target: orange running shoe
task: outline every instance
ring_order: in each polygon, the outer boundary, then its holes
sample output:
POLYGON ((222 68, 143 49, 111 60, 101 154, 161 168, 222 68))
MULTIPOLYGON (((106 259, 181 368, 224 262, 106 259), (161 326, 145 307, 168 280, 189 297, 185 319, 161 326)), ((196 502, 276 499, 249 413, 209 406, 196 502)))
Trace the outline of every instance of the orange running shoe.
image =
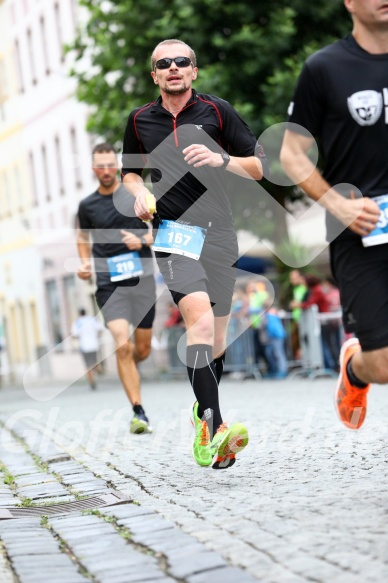
POLYGON ((363 423, 366 415, 367 405, 367 394, 370 387, 369 383, 363 390, 350 384, 347 373, 347 365, 351 357, 357 352, 361 350, 359 342, 357 338, 350 338, 342 345, 340 356, 340 372, 335 391, 335 408, 339 418, 346 427, 353 430, 359 429, 363 423))

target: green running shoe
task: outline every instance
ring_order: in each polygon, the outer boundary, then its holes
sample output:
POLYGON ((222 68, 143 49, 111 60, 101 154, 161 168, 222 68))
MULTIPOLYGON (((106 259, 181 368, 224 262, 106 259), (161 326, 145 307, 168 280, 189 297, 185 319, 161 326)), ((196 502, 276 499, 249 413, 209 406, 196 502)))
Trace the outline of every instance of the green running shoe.
POLYGON ((140 413, 135 413, 130 425, 130 433, 137 434, 152 433, 152 429, 150 425, 147 417, 144 412, 138 412, 140 413))
POLYGON ((244 449, 249 441, 247 428, 242 423, 235 423, 229 429, 224 422, 219 428, 212 441, 210 447, 213 456, 212 463, 212 469, 225 469, 231 467, 235 462, 235 455, 244 449))
POLYGON ((210 466, 212 462, 212 454, 210 450, 210 439, 208 427, 206 421, 202 421, 198 416, 198 402, 194 402, 191 411, 190 419, 195 431, 195 434, 192 446, 192 454, 196 463, 202 466, 210 466))

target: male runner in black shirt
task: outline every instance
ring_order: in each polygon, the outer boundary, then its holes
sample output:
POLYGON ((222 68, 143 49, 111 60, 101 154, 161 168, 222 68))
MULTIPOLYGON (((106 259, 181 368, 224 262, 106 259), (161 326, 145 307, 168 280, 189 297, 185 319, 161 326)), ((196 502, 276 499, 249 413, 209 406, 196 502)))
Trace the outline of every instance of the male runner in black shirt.
POLYGON ((125 131, 123 150, 123 182, 129 192, 136 197, 135 208, 138 217, 144 220, 152 219, 146 199, 149 192, 142 179, 142 168, 131 161, 130 155, 137 154, 150 155, 152 169, 151 174, 155 196, 157 213, 154 218, 155 238, 154 248, 158 265, 175 302, 181 311, 187 330, 187 344, 186 361, 189 376, 196 398, 192 411, 192 420, 195 430, 193 449, 194 458, 198 464, 219 469, 230 467, 235 461, 235 454, 243 449, 249 440, 246 427, 238 422, 228 429, 221 416, 218 393, 218 384, 221 378, 226 347, 226 334, 235 279, 235 263, 238 257, 237 241, 226 191, 226 176, 230 172, 258 180, 262 178, 266 160, 263 150, 250 130, 229 103, 217 97, 198 93, 192 89, 192 82, 197 76, 196 55, 188 45, 175 38, 159 43, 152 54, 151 64, 153 81, 160 88, 160 98, 131 112, 125 131))
POLYGON ((96 146, 93 150, 93 170, 99 182, 98 189, 80 202, 78 213, 79 228, 77 232, 77 245, 81 263, 78 274, 81 279, 88 280, 92 276, 91 257, 93 253, 97 282, 96 300, 103 313, 106 325, 113 337, 115 343, 118 374, 132 406, 135 414, 130 426, 131 433, 148 433, 152 431, 147 417, 141 404, 140 379, 137 364, 149 356, 151 348, 152 328, 155 312, 155 287, 150 246, 154 240, 145 223, 135 216, 134 202, 117 179, 117 157, 114 149, 110 144, 104 143, 96 146), (134 329, 132 343, 130 339, 130 323, 134 329))
POLYGON ((343 0, 353 19, 353 30, 351 35, 319 51, 307 60, 300 76, 289 112, 289 121, 304 127, 291 126, 285 133, 281 156, 286 171, 313 200, 320 200, 327 210, 327 223, 333 273, 339 285, 345 329, 357 336, 344 342, 340 357, 340 373, 335 392, 336 409, 341 421, 350 429, 358 429, 364 421, 370 383, 388 383, 388 235, 387 228, 388 206, 388 4, 383 0, 343 0), (323 175, 313 168, 306 154, 313 140, 311 135, 318 138, 324 162, 323 175), (339 221, 348 227, 335 240, 333 234, 339 221))

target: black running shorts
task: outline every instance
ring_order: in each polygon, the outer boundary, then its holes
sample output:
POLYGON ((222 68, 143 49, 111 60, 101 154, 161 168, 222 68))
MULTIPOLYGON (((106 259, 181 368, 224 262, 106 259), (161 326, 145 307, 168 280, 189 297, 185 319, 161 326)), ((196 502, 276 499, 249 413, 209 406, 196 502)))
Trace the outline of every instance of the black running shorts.
POLYGON ((155 315, 155 304, 156 300, 155 283, 153 275, 141 278, 135 286, 121 286, 111 282, 97 289, 96 296, 96 300, 98 305, 102 311, 104 317, 105 323, 118 319, 125 319, 136 328, 148 329, 152 327, 155 315))
POLYGON ((344 327, 347 332, 354 333, 359 340, 363 351, 370 351, 383 348, 388 346, 388 244, 383 244, 371 247, 363 247, 361 238, 355 237, 350 239, 335 241, 330 245, 330 249, 332 273, 336 280, 340 290, 344 327))
POLYGON ((157 252, 155 254, 159 269, 175 303, 178 305, 180 300, 188 294, 198 291, 203 291, 208 294, 212 305, 214 315, 219 317, 229 315, 236 278, 236 264, 238 257, 237 237, 233 231, 226 228, 224 232, 220 231, 207 237, 199 260, 194 259, 180 255, 157 252))

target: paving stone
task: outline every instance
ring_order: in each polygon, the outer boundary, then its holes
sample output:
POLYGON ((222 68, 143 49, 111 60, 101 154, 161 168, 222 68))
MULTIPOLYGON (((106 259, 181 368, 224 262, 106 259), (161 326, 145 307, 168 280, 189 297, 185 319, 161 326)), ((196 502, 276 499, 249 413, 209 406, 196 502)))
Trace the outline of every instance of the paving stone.
POLYGON ((226 562, 216 553, 209 551, 203 551, 172 561, 171 562, 169 572, 174 576, 178 578, 185 578, 193 574, 204 571, 215 569, 218 567, 226 566, 226 562))
MULTIPOLYGON (((224 568, 215 569, 187 577, 187 583, 256 583, 259 580, 237 568, 224 567, 224 568)), ((263 583, 266 582, 262 579, 263 583)))
MULTIPOLYGON (((225 378, 222 382, 223 417, 230 422, 237 420, 247 424, 251 441, 230 471, 218 472, 195 466, 190 453, 191 431, 186 421, 189 412, 190 390, 188 382, 146 383, 143 388, 144 401, 154 426, 154 434, 144 439, 121 432, 107 449, 106 438, 109 432, 102 433, 95 449, 88 448, 88 434, 82 446, 73 453, 78 463, 59 459, 50 466, 70 476, 92 471, 142 505, 129 504, 99 511, 115 517, 154 551, 163 552, 169 561, 180 560, 186 567, 191 558, 186 555, 191 551, 199 564, 203 548, 224 559, 223 565, 210 567, 203 561, 202 571, 187 573, 187 583, 197 583, 210 574, 211 583, 220 575, 227 581, 236 576, 251 576, 266 583, 306 583, 314 579, 324 583, 373 583, 388 580, 386 542, 388 531, 386 516, 386 485, 388 478, 386 447, 388 408, 388 391, 373 386, 368 404, 368 416, 362 431, 350 434, 340 426, 333 413, 330 395, 334 380, 288 379, 282 384, 261 380, 236 383, 225 378), (173 524, 174 528, 159 531, 150 529, 144 511, 173 524), (176 530, 193 538, 194 544, 175 538, 176 530)), ((87 428, 109 401, 127 406, 121 386, 114 385, 91 396, 77 392, 70 398, 65 394, 58 396, 59 415, 57 429, 69 421, 80 420, 87 428)), ((36 467, 22 450, 19 454, 4 453, 15 475, 37 474, 36 467)), ((104 530, 100 540, 97 536, 74 538, 74 549, 85 551, 93 565, 91 541, 100 549, 115 539, 104 530)), ((28 405, 21 394, 3 393, 2 420, 28 405)), ((32 418, 27 425, 19 424, 20 431, 36 430, 36 423, 32 418)), ((77 482, 77 487, 96 489, 94 480, 77 482)), ((32 536, 37 532, 18 520, 19 526, 32 536)), ((131 545, 111 543, 110 549, 125 549, 131 545)), ((65 455, 48 448, 49 455, 65 455)), ((118 582, 123 571, 117 570, 118 582)))

